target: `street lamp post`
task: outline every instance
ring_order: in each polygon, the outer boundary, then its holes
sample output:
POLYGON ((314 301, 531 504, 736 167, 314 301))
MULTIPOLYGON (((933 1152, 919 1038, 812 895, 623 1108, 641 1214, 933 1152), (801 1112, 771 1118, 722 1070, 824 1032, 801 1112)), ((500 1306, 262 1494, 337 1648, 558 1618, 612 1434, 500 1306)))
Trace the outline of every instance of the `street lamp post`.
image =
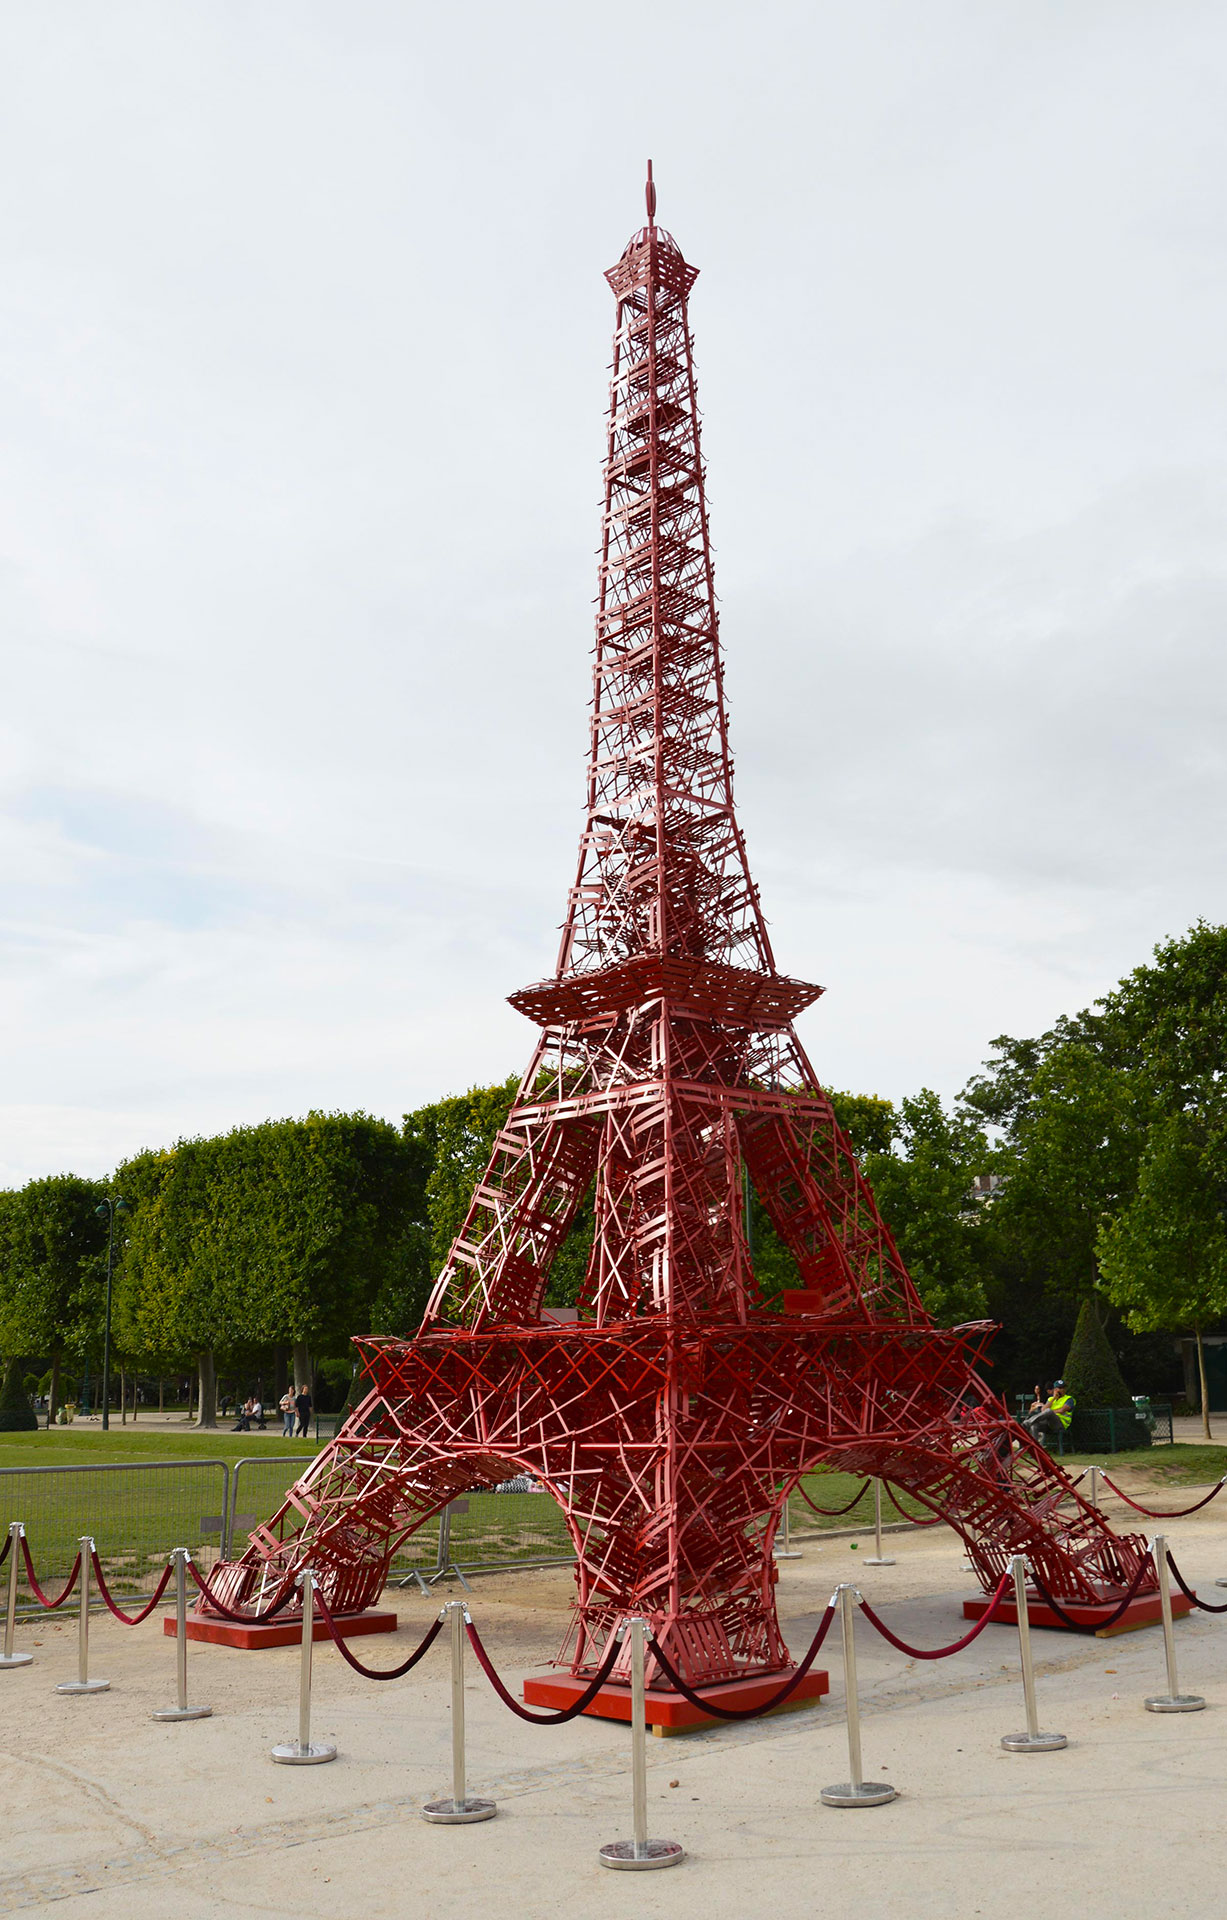
POLYGON ((108 1237, 104 1332, 102 1393, 102 1429, 109 1432, 109 1359, 112 1300, 115 1213, 129 1211, 123 1197, 109 1197, 95 1208, 97 1216, 108 1216, 108 1237))

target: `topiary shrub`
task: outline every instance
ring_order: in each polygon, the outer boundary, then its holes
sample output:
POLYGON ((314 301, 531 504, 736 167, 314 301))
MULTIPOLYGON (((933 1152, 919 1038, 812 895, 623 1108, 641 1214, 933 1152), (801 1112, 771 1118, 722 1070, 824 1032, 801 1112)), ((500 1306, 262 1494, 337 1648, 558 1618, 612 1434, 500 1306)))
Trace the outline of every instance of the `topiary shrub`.
POLYGON ((38 1431, 38 1421, 24 1387, 21 1361, 11 1358, 5 1365, 3 1383, 0 1387, 0 1432, 38 1431))
POLYGON ((1095 1301, 1088 1297, 1081 1306, 1063 1371, 1066 1388, 1073 1395, 1080 1410, 1087 1411, 1093 1408, 1131 1408, 1130 1394, 1101 1323, 1095 1301))

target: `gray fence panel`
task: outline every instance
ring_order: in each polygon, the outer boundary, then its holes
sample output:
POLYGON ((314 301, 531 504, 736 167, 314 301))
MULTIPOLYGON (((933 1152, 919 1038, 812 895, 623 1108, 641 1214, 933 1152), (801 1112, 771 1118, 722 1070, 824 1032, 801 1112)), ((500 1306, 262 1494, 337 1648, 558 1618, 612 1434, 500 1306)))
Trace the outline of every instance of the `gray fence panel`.
POLYGON ((562 1512, 549 1493, 492 1490, 472 1493, 453 1502, 447 1515, 445 1559, 465 1572, 573 1562, 576 1552, 562 1512))
MULTIPOLYGON (((229 1508, 229 1466, 218 1460, 0 1468, 0 1534, 14 1521, 23 1521, 36 1574, 44 1589, 62 1584, 70 1571, 81 1534, 93 1534, 108 1586, 119 1600, 145 1598, 153 1591, 172 1548, 187 1545, 202 1568, 213 1564, 220 1556, 229 1508)), ((23 1614, 39 1611, 23 1580, 18 1600, 23 1614)))

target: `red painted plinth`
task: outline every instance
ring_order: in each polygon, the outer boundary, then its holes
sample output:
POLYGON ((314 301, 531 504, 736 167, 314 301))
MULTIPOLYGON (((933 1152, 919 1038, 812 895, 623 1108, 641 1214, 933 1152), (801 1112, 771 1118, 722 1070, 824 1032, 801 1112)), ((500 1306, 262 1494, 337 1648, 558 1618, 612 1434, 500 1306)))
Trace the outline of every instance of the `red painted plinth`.
MULTIPOLYGON (((659 1733, 679 1732, 694 1727, 716 1723, 714 1716, 703 1713, 671 1689, 649 1688, 646 1692, 646 1720, 659 1733)), ((699 1691, 722 1707, 744 1709, 761 1705, 775 1694, 790 1676, 785 1672, 705 1686, 699 1691)), ((553 1671, 525 1679, 522 1692, 526 1704, 556 1710, 567 1708, 585 1691, 586 1681, 567 1672, 553 1671)), ((585 1714, 629 1722, 631 1717, 631 1695, 629 1685, 611 1682, 601 1688, 585 1714)), ((818 1700, 830 1690, 827 1672, 811 1670, 777 1711, 783 1711, 818 1700)))
MULTIPOLYGON (((187 1635, 189 1639, 247 1649, 255 1649, 300 1644, 302 1637, 302 1615, 241 1624, 226 1620, 217 1615, 192 1612, 187 1616, 187 1635)), ((346 1638, 396 1631, 399 1616, 393 1611, 369 1609, 362 1612, 334 1616, 333 1623, 339 1636, 346 1638)), ((328 1639, 328 1628, 318 1614, 313 1623, 313 1641, 328 1639)), ((164 1618, 164 1633, 173 1636, 177 1631, 173 1614, 164 1618)))
MULTIPOLYGON (((1096 1623, 1111 1618, 1120 1602, 1105 1602, 1096 1606, 1061 1602, 1062 1607, 1085 1630, 1090 1630, 1098 1637, 1108 1637, 1158 1623, 1162 1617, 1158 1593, 1137 1596, 1119 1619, 1109 1626, 1101 1626, 1096 1623)), ((1033 1597, 1028 1600, 1027 1612, 1030 1625, 1064 1631, 1073 1631, 1043 1602, 1033 1597)), ((987 1598, 979 1596, 963 1602, 963 1616, 972 1620, 980 1618, 990 1604, 987 1598)), ((1017 1614, 1013 1599, 1002 1599, 994 1619, 1001 1624, 1017 1625, 1017 1614)), ((1172 1594, 1172 1617, 1182 1617, 1190 1612, 1192 1604, 1181 1592, 1172 1594)))

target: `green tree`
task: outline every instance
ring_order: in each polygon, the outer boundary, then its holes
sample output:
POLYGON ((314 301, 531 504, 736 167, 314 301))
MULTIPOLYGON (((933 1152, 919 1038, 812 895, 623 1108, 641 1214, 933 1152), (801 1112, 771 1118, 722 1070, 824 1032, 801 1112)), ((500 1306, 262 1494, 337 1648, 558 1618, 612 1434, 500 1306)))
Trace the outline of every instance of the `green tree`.
POLYGON ((1208 1146, 1193 1114, 1168 1115, 1150 1129, 1135 1194, 1116 1219, 1104 1223, 1099 1238, 1099 1257, 1106 1291, 1132 1328, 1192 1331, 1196 1342, 1204 1439, 1211 1437, 1203 1342, 1204 1330, 1227 1314, 1227 1184, 1217 1146, 1208 1146))
POLYGON ((105 1267, 106 1224, 95 1212, 106 1190, 104 1183, 69 1174, 36 1178, 6 1197, 0 1212, 0 1352, 44 1357, 50 1361, 49 1418, 53 1423, 59 1405, 62 1364, 66 1354, 79 1358, 98 1341, 101 1325, 105 1267))
POLYGON ((194 1356, 200 1373, 200 1424, 215 1423, 216 1355, 282 1344, 292 1347, 296 1385, 310 1383, 310 1355, 343 1351, 351 1334, 372 1331, 407 1332, 420 1315, 426 1285, 421 1232, 426 1156, 389 1123, 369 1116, 313 1113, 303 1120, 270 1121, 213 1138, 182 1142, 169 1153, 140 1155, 120 1169, 117 1177, 136 1204, 125 1256, 117 1326, 135 1352, 194 1356))
POLYGON ((1096 1245, 1103 1221, 1112 1218, 1133 1191, 1141 1142, 1140 1090, 1131 1076, 1109 1063, 1084 1040, 1069 1040, 1042 1052, 1032 1075, 1027 1102, 1012 1124, 1012 1151, 1005 1163, 1009 1178, 993 1211, 996 1236, 1012 1236, 1028 1267, 1050 1289, 1079 1300, 1094 1293, 1098 1278, 1096 1245))
POLYGON ((983 1130, 964 1114, 946 1112, 937 1093, 927 1089, 902 1102, 897 1136, 899 1151, 871 1151, 864 1156, 865 1171, 926 1308, 940 1324, 952 1325, 986 1316, 983 1215, 969 1196, 974 1176, 991 1168, 994 1158, 983 1130))

